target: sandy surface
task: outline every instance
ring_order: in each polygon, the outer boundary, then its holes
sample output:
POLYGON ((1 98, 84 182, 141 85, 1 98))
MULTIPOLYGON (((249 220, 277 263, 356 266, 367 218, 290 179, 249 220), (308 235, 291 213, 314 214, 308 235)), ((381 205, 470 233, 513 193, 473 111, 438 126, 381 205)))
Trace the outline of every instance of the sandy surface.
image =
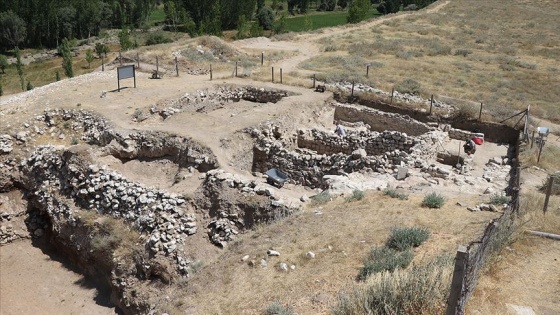
POLYGON ((0 315, 33 314, 37 315, 46 314, 96 314, 103 315, 115 314, 114 308, 97 304, 106 302, 106 298, 98 295, 98 291, 85 281, 83 276, 70 270, 55 256, 49 256, 26 240, 0 247, 0 315))

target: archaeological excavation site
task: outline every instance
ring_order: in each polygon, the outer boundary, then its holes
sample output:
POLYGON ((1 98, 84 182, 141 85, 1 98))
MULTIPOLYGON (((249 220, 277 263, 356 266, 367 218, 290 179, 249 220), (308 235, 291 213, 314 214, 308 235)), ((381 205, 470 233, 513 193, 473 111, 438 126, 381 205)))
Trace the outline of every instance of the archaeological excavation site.
MULTIPOLYGON (((445 252, 453 257, 457 247, 479 239, 490 221, 511 210, 511 204, 495 205, 487 202, 492 195, 515 195, 519 131, 506 125, 456 118, 453 106, 437 103, 438 115, 429 113, 430 101, 415 100, 415 107, 398 105, 412 102, 403 94, 394 105, 373 96, 364 85, 351 92, 349 83, 326 84, 325 94, 306 88, 233 79, 218 83, 203 82, 151 87, 152 81, 140 78, 143 89, 129 89, 100 98, 71 91, 59 101, 45 89, 7 98, 0 108, 0 239, 4 259, 56 260, 82 277, 82 287, 93 288, 106 314, 261 314, 272 302, 290 306, 299 314, 326 314, 337 302, 339 294, 351 287, 371 246, 382 244, 395 226, 421 226, 432 230, 429 242, 414 249, 414 266, 445 252), (437 210, 422 205, 422 198, 430 193, 442 196, 447 204, 437 210), (484 141, 471 156, 466 154, 462 145, 474 136, 484 141), (19 247, 27 243, 41 251, 27 257, 19 247), (346 129, 344 137, 334 132, 335 120, 346 129), (408 198, 390 199, 389 191, 408 198)), ((113 77, 96 76, 96 95, 113 77)), ((4 279, 18 270, 16 264, 2 266, 4 279)), ((13 301, 30 299, 13 287, 13 301)), ((21 275, 19 287, 33 286, 21 275)), ((43 304, 55 311, 57 300, 43 304)))

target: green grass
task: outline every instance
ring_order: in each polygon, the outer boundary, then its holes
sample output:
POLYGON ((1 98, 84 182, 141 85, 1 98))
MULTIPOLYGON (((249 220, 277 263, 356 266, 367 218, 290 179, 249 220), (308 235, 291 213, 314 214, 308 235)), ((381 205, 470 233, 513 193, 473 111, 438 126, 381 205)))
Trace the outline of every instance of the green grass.
MULTIPOLYGON (((331 27, 346 24, 348 12, 344 11, 318 12, 310 10, 309 14, 305 15, 299 15, 294 17, 290 17, 286 18, 286 31, 296 32, 314 30, 326 27, 331 27), (311 22, 310 29, 306 29, 306 25, 305 21, 306 17, 307 16, 311 22)), ((381 15, 375 10, 370 10, 367 16, 367 19, 381 15)))
POLYGON ((148 20, 148 24, 151 26, 155 25, 157 23, 165 21, 165 13, 163 9, 163 6, 159 6, 161 7, 156 8, 151 12, 149 17, 148 20))

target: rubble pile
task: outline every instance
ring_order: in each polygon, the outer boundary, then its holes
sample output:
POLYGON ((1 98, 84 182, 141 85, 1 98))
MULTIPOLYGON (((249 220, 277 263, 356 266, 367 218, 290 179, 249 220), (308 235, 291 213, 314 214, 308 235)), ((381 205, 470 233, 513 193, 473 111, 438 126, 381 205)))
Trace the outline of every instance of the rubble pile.
POLYGON ((197 226, 194 214, 187 214, 186 200, 182 197, 129 181, 118 173, 90 163, 84 153, 77 150, 60 151, 51 146, 40 147, 26 160, 22 162, 23 172, 26 176, 26 184, 33 193, 34 202, 45 206, 48 216, 73 221, 73 210, 63 202, 58 202, 54 200, 57 194, 70 199, 84 208, 114 217, 121 218, 130 223, 141 233, 148 235, 148 244, 154 253, 171 254, 186 237, 197 232, 197 226))
POLYGON ((256 223, 270 221, 280 216, 286 216, 299 210, 299 202, 292 200, 284 200, 280 198, 276 188, 266 184, 260 183, 255 179, 245 179, 238 175, 225 172, 220 169, 208 171, 203 185, 199 189, 199 193, 196 202, 197 206, 207 209, 212 219, 207 226, 207 232, 210 239, 213 243, 221 247, 225 247, 227 243, 235 239, 236 235, 251 227, 256 223))
POLYGON ((13 149, 13 141, 11 136, 9 135, 0 135, 0 154, 6 154, 10 153, 13 149))

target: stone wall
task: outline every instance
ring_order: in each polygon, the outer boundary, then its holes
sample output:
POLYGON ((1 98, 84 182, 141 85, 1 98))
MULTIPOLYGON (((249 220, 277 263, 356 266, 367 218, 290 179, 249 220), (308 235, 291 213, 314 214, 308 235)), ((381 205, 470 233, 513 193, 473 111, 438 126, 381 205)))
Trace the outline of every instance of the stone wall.
POLYGON ((353 122, 361 121, 369 125, 370 125, 372 131, 377 131, 382 132, 387 130, 400 131, 412 136, 417 136, 425 133, 433 129, 426 124, 413 119, 408 116, 392 113, 383 112, 375 109, 360 106, 341 104, 336 104, 334 118, 338 120, 353 122))
POLYGON ((474 137, 475 137, 476 133, 464 130, 452 128, 450 128, 448 132, 449 136, 449 138, 458 140, 465 141, 474 137))
POLYGON ((298 147, 312 150, 317 152, 317 154, 323 154, 330 155, 338 153, 343 153, 349 155, 354 151, 358 149, 364 149, 368 155, 380 155, 384 153, 399 150, 409 153, 411 148, 416 144, 414 138, 408 137, 406 133, 395 131, 374 132, 362 131, 358 132, 348 131, 346 137, 342 138, 334 133, 317 130, 317 129, 306 130, 298 129, 297 143, 298 147))
MULTIPOLYGON (((354 148, 349 154, 349 149, 342 146, 338 148, 345 152, 337 152, 333 154, 323 154, 304 148, 293 150, 288 149, 282 141, 262 136, 257 140, 253 150, 253 171, 264 172, 272 168, 277 168, 288 176, 292 182, 313 187, 325 187, 326 181, 322 178, 326 175, 338 175, 365 170, 369 170, 381 173, 393 173, 399 166, 405 166, 423 168, 428 166, 427 161, 435 159, 437 152, 438 144, 447 139, 447 133, 437 130, 418 137, 407 137, 406 141, 415 144, 406 150, 396 149, 376 155, 371 155, 363 148, 354 148)), ((386 132, 383 137, 397 135, 403 137, 401 133, 386 132)), ((315 145, 318 143, 309 140, 308 145, 315 145)), ((325 135, 320 132, 316 135, 325 135)))

